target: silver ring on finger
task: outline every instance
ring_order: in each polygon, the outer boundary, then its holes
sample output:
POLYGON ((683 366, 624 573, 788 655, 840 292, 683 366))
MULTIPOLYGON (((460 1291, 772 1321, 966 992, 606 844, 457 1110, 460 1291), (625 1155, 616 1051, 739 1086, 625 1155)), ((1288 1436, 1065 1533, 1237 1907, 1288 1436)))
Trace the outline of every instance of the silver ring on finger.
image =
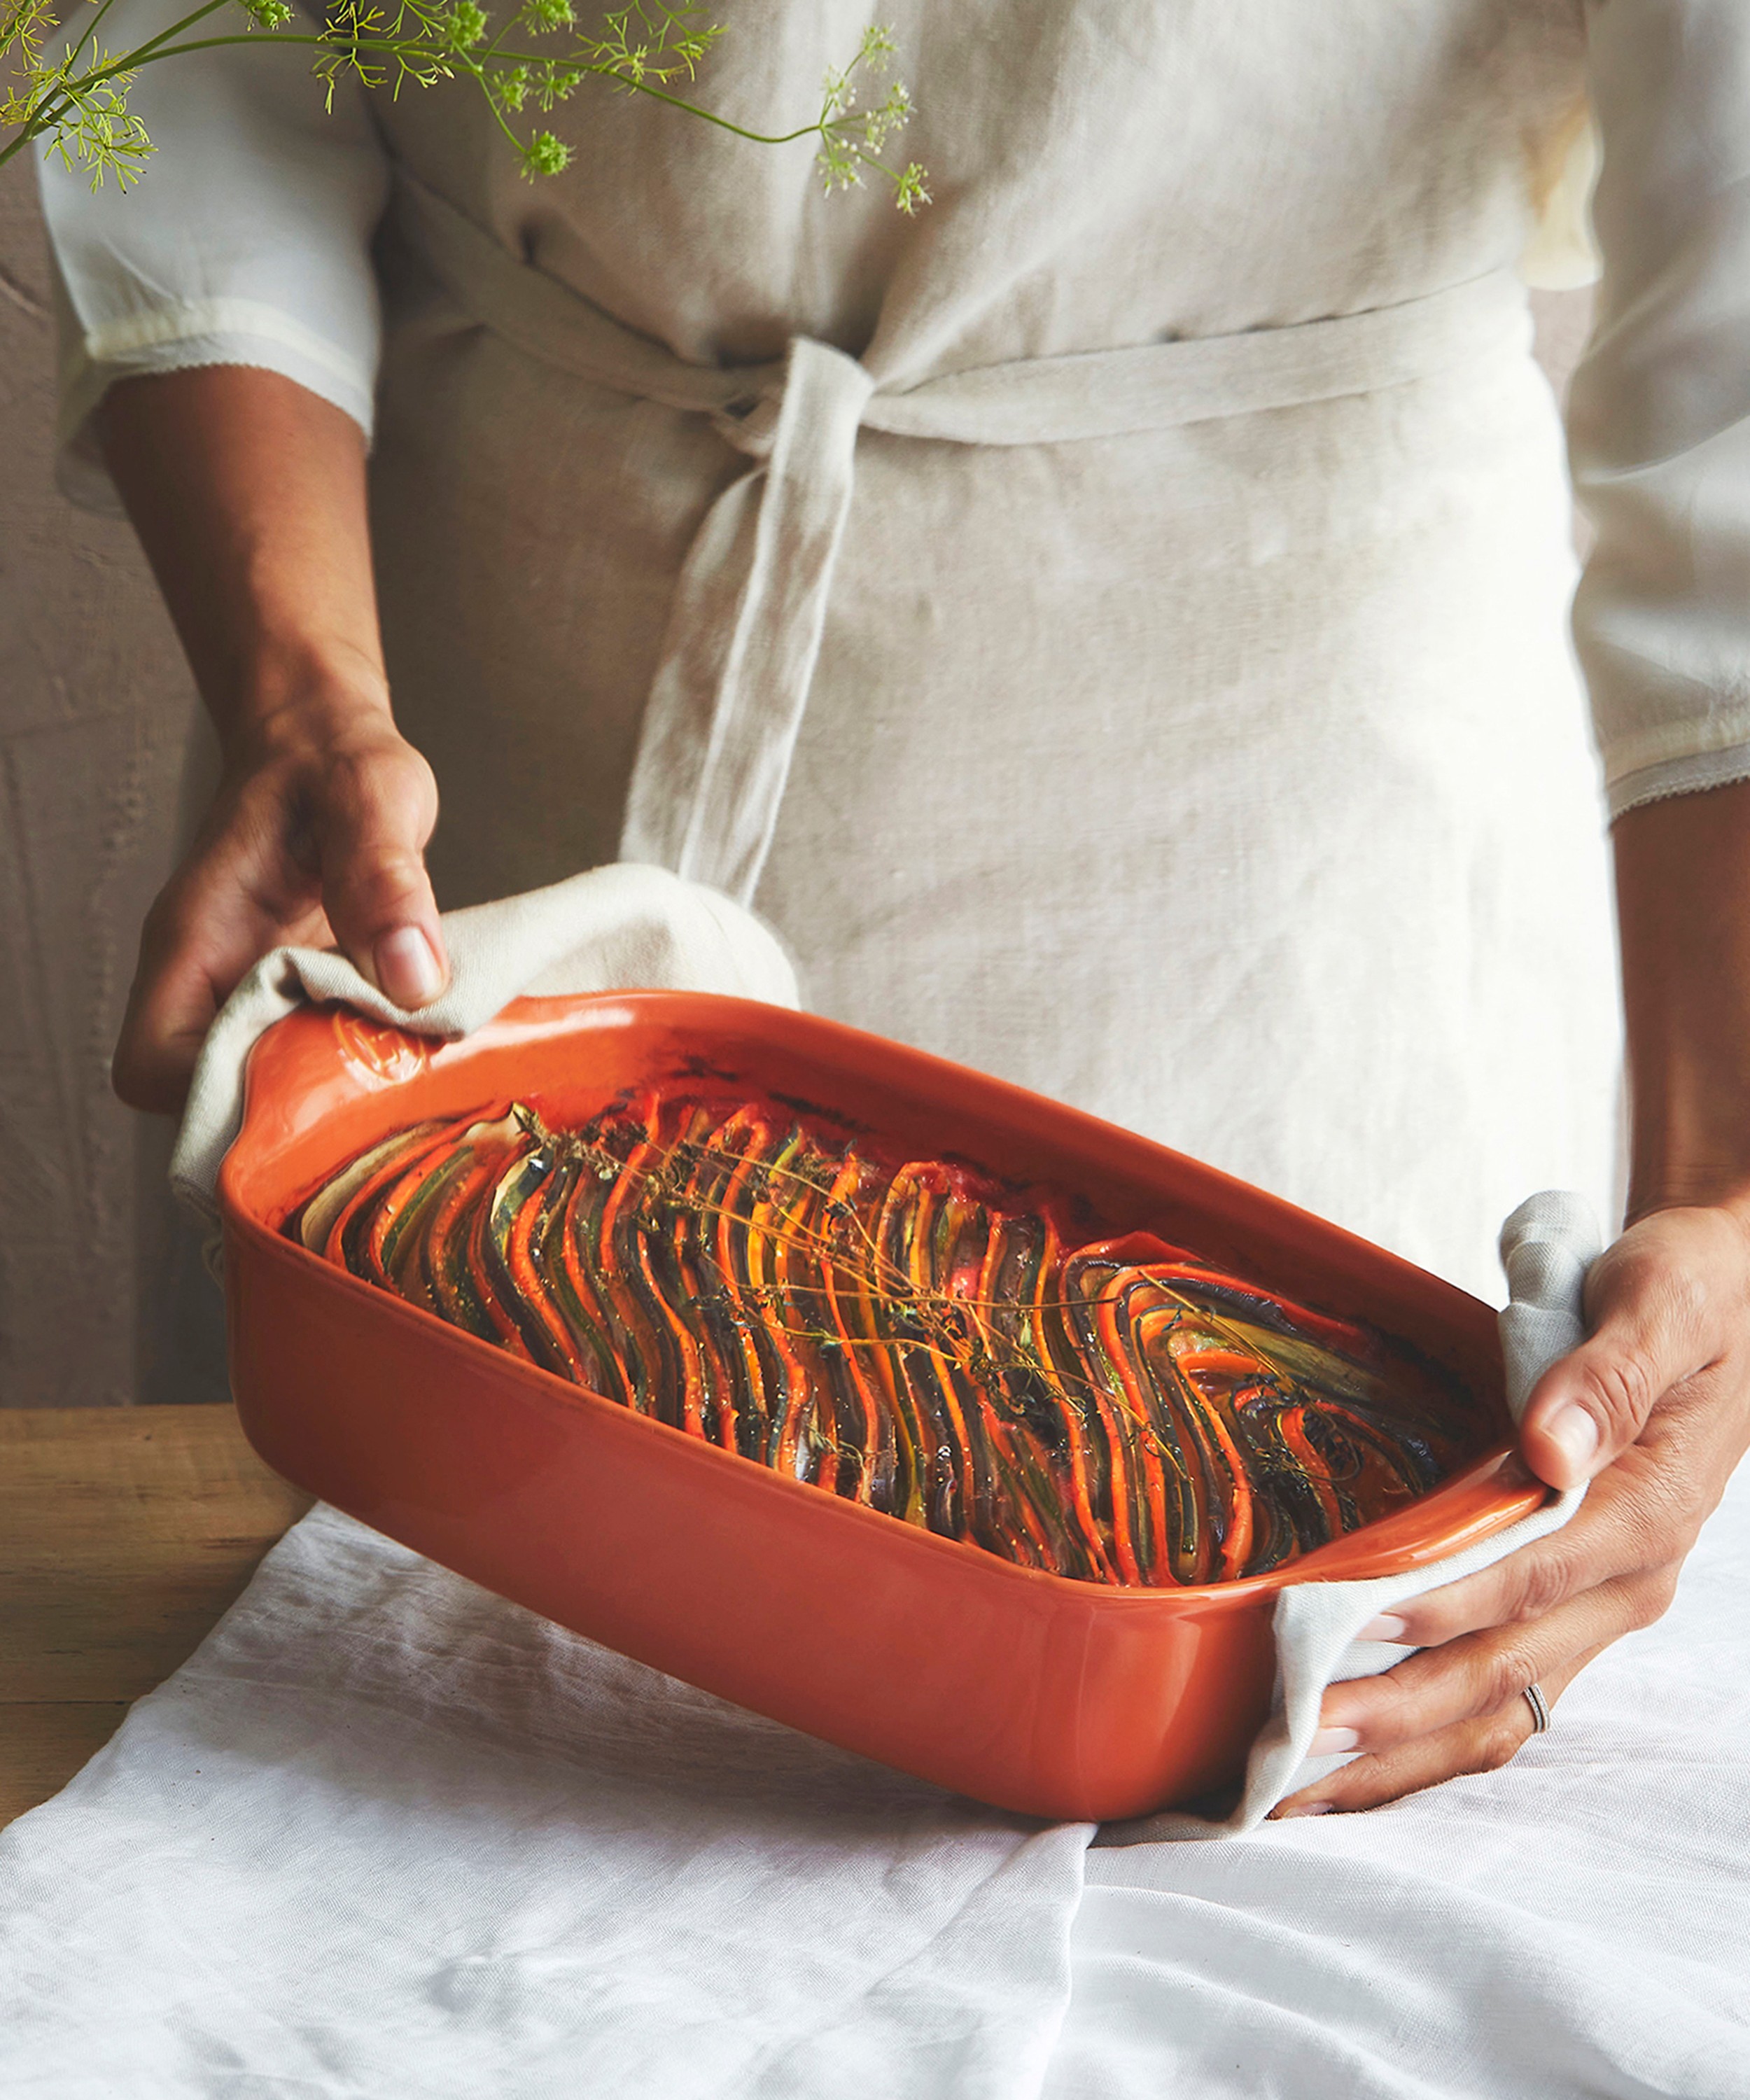
POLYGON ((1532 1734, 1537 1735, 1547 1732, 1551 1725, 1552 1717, 1550 1707, 1540 1685, 1534 1682, 1523 1692, 1523 1696, 1530 1708, 1532 1718, 1532 1734))

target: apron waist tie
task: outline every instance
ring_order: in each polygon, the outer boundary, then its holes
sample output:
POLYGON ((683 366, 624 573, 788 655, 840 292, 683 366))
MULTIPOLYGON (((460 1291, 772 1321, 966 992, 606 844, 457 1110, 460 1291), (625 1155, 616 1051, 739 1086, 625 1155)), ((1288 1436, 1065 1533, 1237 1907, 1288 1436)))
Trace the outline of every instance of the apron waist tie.
POLYGON ((663 866, 750 904, 773 837, 821 643, 834 567, 849 509, 859 430, 969 444, 1021 445, 1112 438, 1372 392, 1419 379, 1527 341, 1524 287, 1506 270, 1392 307, 1298 325, 979 366, 889 391, 862 363, 830 345, 799 336, 782 361, 730 368, 690 364, 505 249, 491 236, 402 170, 394 205, 397 225, 469 318, 536 359, 628 395, 705 416, 751 465, 717 496, 699 528, 681 570, 643 723, 621 839, 620 858, 663 866))

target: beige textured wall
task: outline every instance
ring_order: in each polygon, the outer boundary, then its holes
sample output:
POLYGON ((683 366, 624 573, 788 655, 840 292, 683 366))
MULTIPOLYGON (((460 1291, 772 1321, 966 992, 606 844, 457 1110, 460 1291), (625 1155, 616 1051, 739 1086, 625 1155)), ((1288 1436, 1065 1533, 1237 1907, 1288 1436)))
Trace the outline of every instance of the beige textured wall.
MULTIPOLYGON (((21 159, 0 172, 0 1405, 80 1405, 223 1397, 220 1370, 191 1338, 166 1360, 143 1361, 135 1345, 135 1309, 142 1299, 185 1300, 193 1242, 174 1227, 161 1180, 167 1149, 163 1129, 133 1118, 108 1095, 106 1065, 130 976, 139 918, 169 864, 183 755, 194 710, 187 679, 133 537, 125 525, 82 515, 57 497, 51 476, 52 333, 32 170, 21 159)), ((1586 327, 1585 294, 1540 298, 1540 346, 1558 376, 1570 368, 1586 327)))
POLYGON ((0 1405, 112 1405, 134 1398, 136 1121, 109 1096, 106 1069, 142 912, 166 865, 180 759, 192 707, 186 673, 130 532, 123 523, 86 518, 60 501, 51 483, 52 333, 32 167, 23 156, 0 171, 0 1405))

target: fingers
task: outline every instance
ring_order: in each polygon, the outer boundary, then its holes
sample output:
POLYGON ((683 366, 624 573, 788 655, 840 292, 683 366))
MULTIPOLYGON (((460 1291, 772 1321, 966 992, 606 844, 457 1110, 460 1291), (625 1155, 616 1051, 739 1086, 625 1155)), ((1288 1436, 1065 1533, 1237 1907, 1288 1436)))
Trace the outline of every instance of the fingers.
POLYGON ((1719 1214, 1699 1211, 1665 1212, 1641 1221, 1600 1258, 1588 1278, 1587 1310, 1593 1331, 1585 1343, 1547 1371, 1533 1391, 1520 1427, 1521 1449, 1531 1468, 1549 1485, 1563 1489, 1597 1477, 1636 1440, 1660 1397, 1715 1362, 1728 1343, 1726 1316, 1741 1297, 1743 1245, 1719 1214))
POLYGON ((264 896, 259 875, 247 864, 247 848, 233 831, 205 840, 156 901, 143 926, 138 964, 112 1066, 112 1084, 124 1103, 148 1113, 177 1114, 184 1103, 196 1063, 213 1019, 240 979, 259 955, 283 941, 328 946, 332 937, 315 894, 290 886, 277 896, 264 896))
POLYGON ((272 749, 226 783, 191 854, 152 907, 143 930, 139 961, 112 1067, 115 1090, 130 1106, 170 1114, 180 1109, 210 1022, 245 973, 276 945, 343 946, 361 971, 399 1005, 417 1008, 439 995, 447 979, 447 956, 422 851, 436 818, 436 790, 425 761, 390 731, 354 733, 339 747, 312 740, 272 749))
MULTIPOLYGON (((1360 1811, 1376 1807, 1462 1775, 1497 1770, 1511 1760, 1535 1731, 1532 1710, 1521 1690, 1492 1710, 1377 1754, 1363 1755, 1286 1799, 1272 1812, 1273 1820, 1314 1815, 1360 1811)), ((1595 1649, 1569 1658, 1536 1680, 1552 1710, 1567 1685, 1599 1650, 1595 1649)))
POLYGON ((1320 1705, 1321 1727, 1308 1754, 1325 1756, 1352 1749, 1379 1753, 1498 1712, 1533 1684, 1558 1674, 1576 1654, 1596 1652, 1622 1635, 1653 1623, 1668 1607, 1675 1586, 1675 1572, 1664 1568, 1640 1572, 1585 1590, 1572 1600, 1535 1620, 1495 1626, 1418 1652, 1382 1675, 1332 1685, 1320 1705))
POLYGON ((1567 1526, 1475 1574, 1395 1606, 1387 1617, 1364 1630, 1361 1637, 1417 1648, 1433 1648, 1486 1628, 1537 1619, 1598 1584, 1668 1565, 1685 1551, 1699 1520, 1685 1502, 1649 1509, 1639 1470, 1605 1475, 1567 1526))
POLYGON ((173 955, 159 968, 150 968, 143 952, 112 1064, 111 1076, 115 1092, 126 1105, 152 1114, 176 1114, 185 1101, 199 1050, 218 1007, 214 988, 204 969, 183 957, 173 955))
POLYGON ((447 961, 435 901, 422 857, 438 814, 436 788, 430 767, 412 748, 393 738, 332 757, 325 770, 320 802, 312 814, 324 904, 336 939, 358 968, 399 1006, 417 1010, 439 995, 447 979, 447 961))

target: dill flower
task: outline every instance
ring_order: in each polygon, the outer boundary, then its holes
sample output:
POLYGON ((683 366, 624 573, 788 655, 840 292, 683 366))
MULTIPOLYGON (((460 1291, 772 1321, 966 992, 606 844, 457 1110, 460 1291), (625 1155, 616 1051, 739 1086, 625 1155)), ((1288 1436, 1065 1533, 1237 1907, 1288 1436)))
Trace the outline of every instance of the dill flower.
POLYGON ((537 131, 531 135, 523 148, 524 172, 530 179, 562 173, 569 164, 572 156, 571 148, 551 131, 537 131))

